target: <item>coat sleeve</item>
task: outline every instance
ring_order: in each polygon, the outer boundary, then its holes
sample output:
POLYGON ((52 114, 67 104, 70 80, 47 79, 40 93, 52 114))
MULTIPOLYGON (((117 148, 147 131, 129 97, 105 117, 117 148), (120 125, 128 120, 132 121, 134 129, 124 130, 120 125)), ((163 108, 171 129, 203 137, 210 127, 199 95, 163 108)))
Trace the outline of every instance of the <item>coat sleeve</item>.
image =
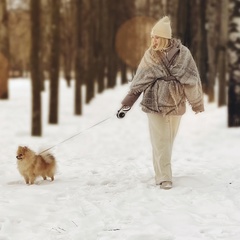
POLYGON ((196 64, 189 50, 188 50, 190 55, 189 60, 188 69, 185 71, 187 71, 189 75, 186 79, 187 79, 184 83, 184 89, 185 95, 194 112, 200 112, 204 111, 203 91, 202 88, 201 80, 199 74, 196 64))
POLYGON ((141 94, 141 92, 139 93, 135 93, 137 94, 130 92, 129 92, 122 101, 121 103, 122 105, 132 107, 137 100, 141 94))
POLYGON ((197 112, 201 112, 204 111, 203 95, 202 90, 201 82, 200 81, 193 85, 184 85, 184 87, 185 95, 188 101, 191 106, 193 111, 197 113, 197 112))

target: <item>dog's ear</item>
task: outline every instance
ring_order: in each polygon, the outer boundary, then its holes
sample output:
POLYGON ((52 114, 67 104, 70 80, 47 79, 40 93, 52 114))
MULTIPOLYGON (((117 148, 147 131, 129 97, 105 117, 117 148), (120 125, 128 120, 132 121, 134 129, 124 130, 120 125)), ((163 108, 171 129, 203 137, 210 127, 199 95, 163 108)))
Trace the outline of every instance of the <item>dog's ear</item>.
POLYGON ((24 152, 28 151, 28 147, 26 146, 24 146, 23 149, 24 152))

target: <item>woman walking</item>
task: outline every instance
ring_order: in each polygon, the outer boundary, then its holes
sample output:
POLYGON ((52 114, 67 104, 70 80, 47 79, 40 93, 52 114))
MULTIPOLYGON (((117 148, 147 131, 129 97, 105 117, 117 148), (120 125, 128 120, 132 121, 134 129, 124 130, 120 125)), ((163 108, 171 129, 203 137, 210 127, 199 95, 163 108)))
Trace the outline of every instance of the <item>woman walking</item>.
POLYGON ((145 53, 132 80, 129 92, 122 102, 122 107, 116 116, 123 117, 121 114, 129 110, 140 95, 143 93, 143 97, 141 102, 142 110, 147 114, 152 148, 153 152, 153 163, 155 174, 155 182, 163 189, 168 189, 172 188, 172 180, 171 157, 174 140, 177 134, 181 118, 186 110, 186 101, 190 104, 194 112, 197 113, 204 111, 202 86, 197 67, 193 58, 188 48, 183 45, 179 39, 172 38, 172 31, 169 17, 166 16, 162 18, 153 26, 151 34, 151 46, 145 53))

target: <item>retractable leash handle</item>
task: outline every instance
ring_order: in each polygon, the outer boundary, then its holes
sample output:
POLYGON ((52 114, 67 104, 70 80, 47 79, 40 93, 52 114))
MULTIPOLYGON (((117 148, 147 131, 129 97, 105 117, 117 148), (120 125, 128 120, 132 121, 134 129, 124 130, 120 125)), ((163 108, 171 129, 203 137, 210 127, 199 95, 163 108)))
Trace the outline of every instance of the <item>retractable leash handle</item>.
POLYGON ((132 108, 129 106, 122 106, 118 111, 116 115, 118 119, 119 118, 120 119, 125 117, 126 113, 132 108))
POLYGON ((118 111, 116 115, 119 118, 124 118, 126 114, 131 108, 137 100, 141 94, 141 92, 137 93, 135 93, 129 92, 122 101, 122 106, 118 111))

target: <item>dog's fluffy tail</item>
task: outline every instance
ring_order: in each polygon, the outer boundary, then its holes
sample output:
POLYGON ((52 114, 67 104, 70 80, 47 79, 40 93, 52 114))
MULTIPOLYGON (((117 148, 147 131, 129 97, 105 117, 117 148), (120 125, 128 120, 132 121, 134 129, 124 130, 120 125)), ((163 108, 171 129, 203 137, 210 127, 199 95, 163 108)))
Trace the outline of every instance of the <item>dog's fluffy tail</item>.
POLYGON ((55 157, 49 152, 47 151, 45 152, 41 154, 40 154, 45 162, 49 164, 53 163, 54 161, 55 163, 55 157))

